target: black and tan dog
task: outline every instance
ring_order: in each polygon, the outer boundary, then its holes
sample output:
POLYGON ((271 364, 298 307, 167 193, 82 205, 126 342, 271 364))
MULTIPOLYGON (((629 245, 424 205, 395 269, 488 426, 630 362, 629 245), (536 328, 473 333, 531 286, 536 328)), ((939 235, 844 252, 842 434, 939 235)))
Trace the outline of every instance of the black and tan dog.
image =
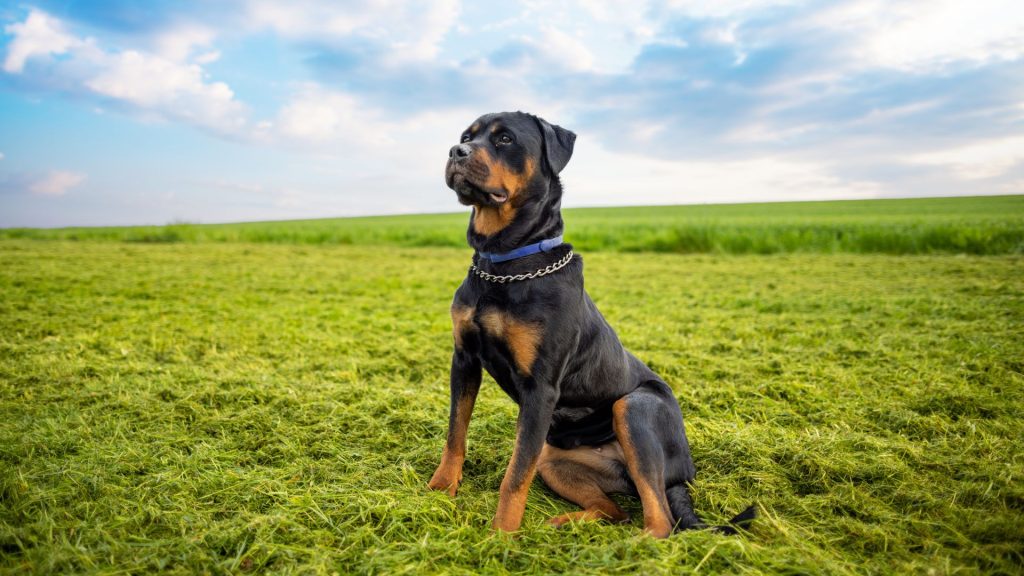
MULTIPOLYGON (((553 525, 584 519, 628 520, 627 514, 607 495, 613 493, 637 494, 642 501, 645 531, 666 538, 674 529, 705 527, 694 511, 688 489, 695 472, 678 403, 668 385, 625 348, 584 290, 583 262, 561 238, 563 224, 560 212, 562 189, 558 175, 572 156, 575 134, 531 115, 519 112, 484 115, 472 124, 450 152, 444 176, 462 204, 473 206, 467 241, 475 250, 474 265, 456 293, 451 310, 455 343, 450 375, 451 401, 448 435, 441 462, 428 485, 454 496, 462 477, 467 431, 484 368, 519 406, 514 451, 502 483, 493 528, 512 532, 520 527, 529 487, 536 473, 559 495, 583 507, 582 511, 552 518, 553 525)), ((740 524, 753 518, 753 506, 732 521, 740 524)))

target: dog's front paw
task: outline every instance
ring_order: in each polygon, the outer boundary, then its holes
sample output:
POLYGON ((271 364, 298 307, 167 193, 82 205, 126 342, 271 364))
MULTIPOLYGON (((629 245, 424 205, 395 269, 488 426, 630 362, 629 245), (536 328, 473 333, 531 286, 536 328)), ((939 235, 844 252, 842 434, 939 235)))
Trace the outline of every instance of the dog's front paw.
POLYGON ((509 538, 516 538, 518 528, 513 528, 506 526, 499 525, 496 521, 492 521, 490 528, 491 533, 504 537, 509 538))
POLYGON ((518 531, 521 526, 521 519, 514 519, 499 514, 494 517, 491 524, 491 530, 496 533, 510 535, 518 531))
POLYGON ((439 467, 429 482, 428 487, 433 490, 442 491, 447 491, 450 497, 455 498, 461 479, 461 474, 457 475, 453 475, 439 467))

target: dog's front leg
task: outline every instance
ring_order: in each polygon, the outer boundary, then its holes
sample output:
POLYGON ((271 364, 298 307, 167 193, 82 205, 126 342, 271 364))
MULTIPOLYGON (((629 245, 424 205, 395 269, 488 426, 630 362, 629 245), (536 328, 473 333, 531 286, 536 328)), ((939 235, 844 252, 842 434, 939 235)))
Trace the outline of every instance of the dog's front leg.
POLYGON ((476 356, 461 350, 456 350, 453 355, 450 376, 450 413, 447 439, 443 452, 441 461, 428 484, 429 488, 436 490, 445 490, 454 498, 462 478, 462 469, 465 458, 467 432, 476 398, 481 384, 482 371, 480 361, 476 356))
POLYGON ((534 383, 535 388, 533 392, 522 399, 517 424, 514 451, 500 488, 499 503, 492 525, 494 529, 502 531, 515 531, 520 527, 525 508, 526 499, 530 485, 535 475, 538 461, 550 426, 552 415, 558 396, 555 387, 534 383))

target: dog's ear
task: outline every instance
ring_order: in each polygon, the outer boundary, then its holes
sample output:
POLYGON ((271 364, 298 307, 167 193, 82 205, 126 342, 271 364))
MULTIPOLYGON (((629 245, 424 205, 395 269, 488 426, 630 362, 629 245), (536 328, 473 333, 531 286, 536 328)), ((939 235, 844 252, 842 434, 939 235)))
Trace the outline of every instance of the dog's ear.
POLYGON ((545 158, 552 173, 556 175, 561 172, 572 156, 576 134, 559 126, 551 124, 540 118, 535 118, 543 134, 545 158))

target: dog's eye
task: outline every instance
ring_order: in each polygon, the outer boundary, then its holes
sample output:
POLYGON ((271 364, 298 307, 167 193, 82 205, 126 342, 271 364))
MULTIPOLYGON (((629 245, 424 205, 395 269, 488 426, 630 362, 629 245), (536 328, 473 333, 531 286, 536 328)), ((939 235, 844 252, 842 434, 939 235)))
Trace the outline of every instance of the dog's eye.
POLYGON ((507 145, 512 143, 513 141, 510 135, 506 134, 502 134, 497 138, 497 143, 501 145, 507 145))
POLYGON ((470 140, 470 136, 468 133, 463 135, 460 142, 463 143, 469 142, 470 140))

